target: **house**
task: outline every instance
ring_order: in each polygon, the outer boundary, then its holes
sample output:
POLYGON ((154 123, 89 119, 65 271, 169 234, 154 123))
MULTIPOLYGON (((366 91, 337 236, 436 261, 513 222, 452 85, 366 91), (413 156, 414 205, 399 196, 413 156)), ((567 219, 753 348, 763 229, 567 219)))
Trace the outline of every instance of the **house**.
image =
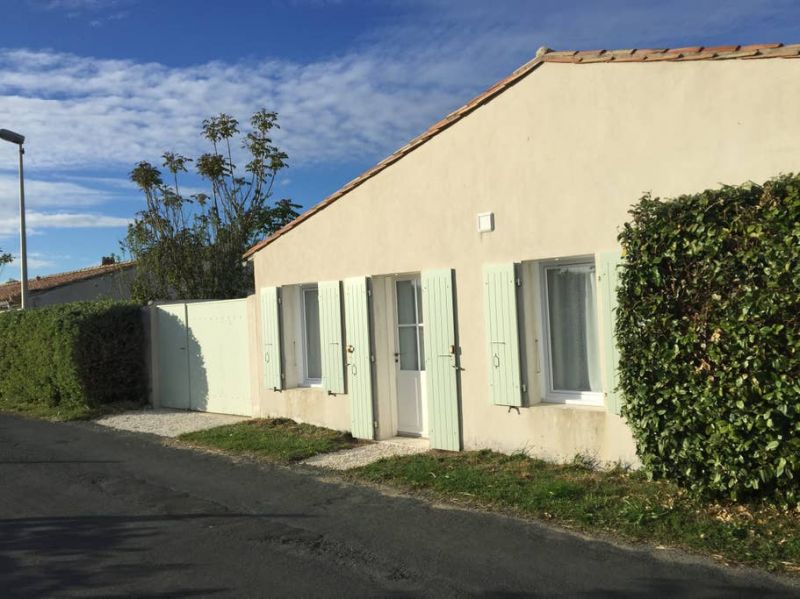
POLYGON ((616 238, 632 206, 645 191, 664 198, 729 183, 761 180, 800 168, 800 59, 800 45, 764 45, 578 52, 539 51, 535 58, 280 230, 251 248, 245 256, 253 261, 258 307, 249 343, 258 375, 253 402, 255 415, 288 417, 346 431, 367 439, 407 434, 429 438, 432 448, 522 450, 550 459, 568 460, 580 452, 604 461, 636 462, 634 441, 622 416, 615 381, 616 348, 613 339, 615 268, 621 252, 616 238))
MULTIPOLYGON (((104 258, 102 265, 69 272, 37 277, 29 279, 29 295, 31 308, 77 301, 106 299, 125 300, 131 297, 131 285, 135 271, 135 262, 116 262, 112 259, 104 258)), ((18 308, 20 304, 20 281, 12 281, 0 285, 0 310, 18 308)))

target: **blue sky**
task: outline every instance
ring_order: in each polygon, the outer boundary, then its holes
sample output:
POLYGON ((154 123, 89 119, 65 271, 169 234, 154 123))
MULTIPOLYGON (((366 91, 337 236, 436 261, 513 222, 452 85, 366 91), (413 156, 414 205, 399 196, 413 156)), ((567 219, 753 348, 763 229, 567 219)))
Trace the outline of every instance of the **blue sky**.
MULTIPOLYGON (((275 195, 290 198, 308 208, 531 57, 542 44, 555 49, 631 48, 800 41, 800 3, 795 0, 552 1, 522 0, 215 0, 0 0, 0 126, 26 134, 30 274, 35 276, 98 264, 102 255, 117 252, 127 223, 144 203, 126 176, 138 160, 156 162, 167 149, 195 156, 205 150, 198 132, 203 118, 225 111, 243 120, 260 107, 278 111, 282 128, 276 139, 289 154, 291 167, 280 178, 275 195)), ((11 144, 0 144, 0 249, 17 252, 16 152, 11 144)), ((12 265, 0 277, 18 276, 12 265)))

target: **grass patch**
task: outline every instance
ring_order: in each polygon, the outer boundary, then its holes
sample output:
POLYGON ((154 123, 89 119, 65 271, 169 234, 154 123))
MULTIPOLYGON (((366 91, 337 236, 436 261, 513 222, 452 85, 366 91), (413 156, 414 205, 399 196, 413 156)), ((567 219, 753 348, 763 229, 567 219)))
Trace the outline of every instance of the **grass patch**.
POLYGON ((306 424, 300 424, 288 419, 256 419, 230 425, 225 425, 201 431, 182 434, 179 439, 196 446, 216 449, 236 455, 246 455, 280 463, 288 463, 300 461, 320 453, 327 453, 353 447, 359 443, 350 434, 306 424))
POLYGON ((754 565, 771 571, 800 572, 800 514, 762 504, 733 504, 703 503, 668 483, 647 481, 642 473, 624 470, 598 471, 579 460, 569 465, 555 465, 521 455, 505 455, 488 451, 456 453, 437 452, 388 458, 350 472, 354 478, 422 492, 436 498, 479 507, 512 511, 516 514, 550 521, 569 528, 635 541, 682 548, 734 563, 754 565))

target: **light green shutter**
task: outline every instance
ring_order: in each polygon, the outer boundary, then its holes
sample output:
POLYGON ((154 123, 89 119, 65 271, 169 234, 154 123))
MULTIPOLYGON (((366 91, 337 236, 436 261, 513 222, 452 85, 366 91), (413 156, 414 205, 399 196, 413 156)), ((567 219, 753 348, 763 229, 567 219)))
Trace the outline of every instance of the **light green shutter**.
POLYGON ((355 438, 374 439, 374 431, 372 369, 372 356, 370 340, 369 302, 366 277, 347 278, 344 282, 345 327, 346 341, 345 345, 348 376, 348 390, 351 412, 351 433, 355 438))
POLYGON ((283 388, 281 360, 278 287, 261 288, 262 339, 264 355, 264 386, 278 391, 283 388))
POLYGON ((421 276, 424 325, 425 372, 429 420, 429 437, 432 448, 460 451, 460 437, 457 370, 458 360, 455 331, 454 293, 453 274, 450 269, 424 271, 421 276))
POLYGON ((617 301, 618 269, 621 259, 620 251, 604 252, 597 255, 598 288, 602 305, 602 330, 604 357, 605 387, 606 404, 608 410, 618 415, 621 413, 622 397, 618 387, 619 382, 618 373, 619 354, 615 338, 615 332, 617 301))
POLYGON ((485 265, 484 270, 484 300, 489 362, 489 382, 492 401, 495 405, 522 406, 522 390, 520 376, 520 360, 517 303, 517 281, 515 263, 495 265, 485 265))
POLYGON ((328 281, 318 283, 319 318, 320 322, 321 370, 323 388, 330 393, 344 393, 344 366, 342 340, 340 281, 328 281))

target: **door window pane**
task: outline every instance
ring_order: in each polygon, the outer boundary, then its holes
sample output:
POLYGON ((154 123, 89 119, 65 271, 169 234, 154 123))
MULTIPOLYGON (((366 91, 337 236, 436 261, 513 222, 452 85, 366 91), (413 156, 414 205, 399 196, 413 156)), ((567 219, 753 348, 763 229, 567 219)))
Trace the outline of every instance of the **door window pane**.
POLYGON ((399 338, 400 370, 419 370, 419 366, 417 348, 417 326, 399 326, 398 331, 399 338))
POLYGON ((419 324, 423 323, 422 297, 421 288, 418 282, 415 285, 416 296, 417 306, 417 321, 419 324))
POLYGON ((304 323, 305 363, 306 368, 305 379, 321 379, 320 323, 319 318, 318 289, 305 289, 303 293, 304 299, 304 323))
POLYGON ((419 370, 424 371, 425 369, 425 361, 424 338, 424 327, 420 326, 418 327, 419 341, 419 370))
POLYGON ((552 376, 552 389, 558 391, 601 391, 596 315, 596 297, 594 267, 590 263, 547 268, 546 275, 550 339, 550 356, 552 376))
POLYGON ((397 301, 398 324, 402 325, 407 324, 416 324, 415 309, 415 298, 414 287, 412 281, 404 280, 406 281, 397 281, 396 285, 397 301))

